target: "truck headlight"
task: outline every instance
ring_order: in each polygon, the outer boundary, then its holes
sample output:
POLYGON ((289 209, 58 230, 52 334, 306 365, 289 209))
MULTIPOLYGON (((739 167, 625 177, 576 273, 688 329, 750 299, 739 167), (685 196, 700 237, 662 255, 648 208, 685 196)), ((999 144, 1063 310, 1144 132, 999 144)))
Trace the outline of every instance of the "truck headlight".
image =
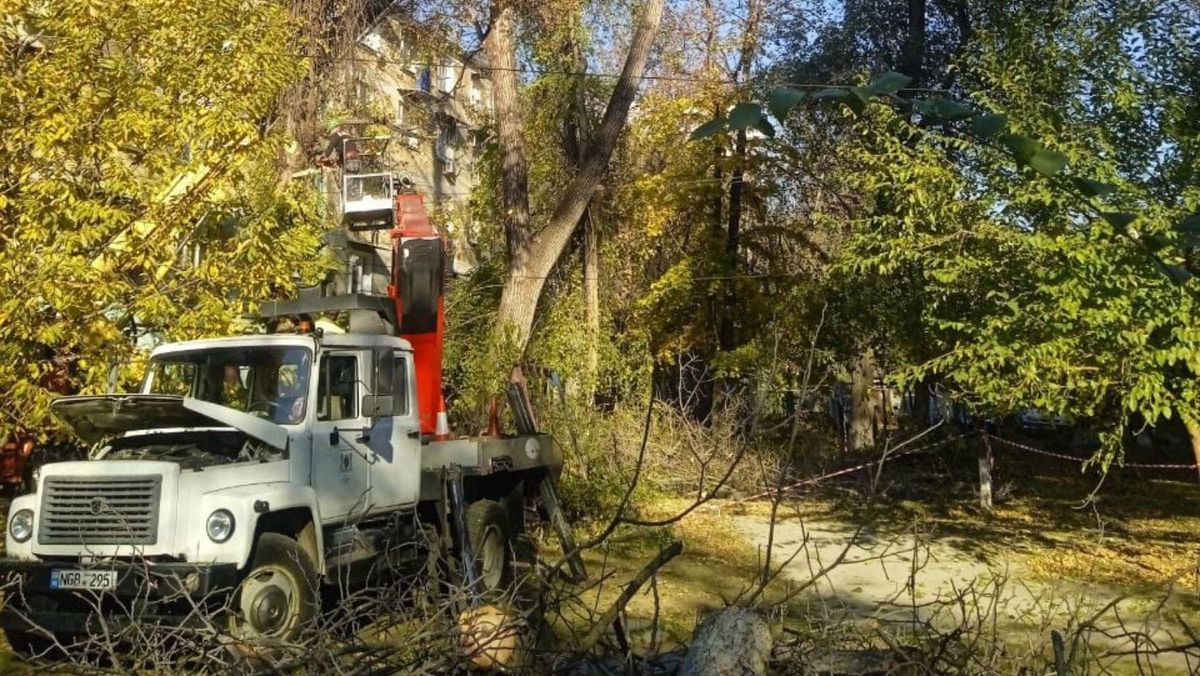
POLYGON ((210 539, 217 543, 222 543, 227 541, 232 536, 235 526, 235 522, 234 517, 231 512, 225 509, 218 509, 211 513, 207 519, 206 528, 207 534, 210 539))
POLYGON ((10 517, 9 524, 9 533, 16 542, 23 543, 29 540, 33 532, 33 512, 29 509, 22 509, 17 511, 10 517))

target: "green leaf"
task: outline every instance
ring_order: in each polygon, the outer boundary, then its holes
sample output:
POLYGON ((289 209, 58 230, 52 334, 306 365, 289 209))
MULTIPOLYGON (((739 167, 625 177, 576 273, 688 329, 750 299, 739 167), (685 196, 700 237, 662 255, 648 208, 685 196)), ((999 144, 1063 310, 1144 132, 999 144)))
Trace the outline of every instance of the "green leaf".
POLYGON ((863 87, 855 86, 848 89, 851 95, 847 97, 843 101, 857 114, 861 114, 872 96, 871 92, 863 87))
POLYGON ((701 125, 692 131, 689 137, 690 141, 705 139, 709 138, 727 129, 727 121, 723 118, 717 118, 701 125))
POLYGON ((1184 245, 1190 247, 1195 247, 1200 246, 1200 213, 1186 218, 1175 227, 1181 235, 1181 239, 1184 245))
POLYGON ((805 92, 787 87, 781 87, 772 91, 767 102, 767 106, 772 115, 779 121, 783 121, 793 108, 805 97, 805 92))
POLYGON ((1137 219, 1135 215, 1122 212, 1103 212, 1102 215, 1113 227, 1119 230, 1124 230, 1137 219))
POLYGON ((946 121, 957 121, 967 119, 976 115, 976 111, 968 105, 942 97, 935 97, 922 101, 917 104, 918 111, 926 115, 946 121))
POLYGON ((865 107, 865 103, 869 98, 869 94, 865 88, 859 87, 853 87, 849 88, 827 88, 816 93, 813 98, 822 99, 832 99, 840 101, 852 109, 855 114, 861 114, 865 107))
POLYGON ((1044 176, 1051 177, 1060 172, 1066 165, 1068 160, 1066 156, 1057 152, 1043 149, 1036 152, 1029 161, 1030 166, 1044 176))
POLYGON ((729 114, 728 121, 728 125, 730 129, 739 130, 745 129, 754 125, 762 118, 762 109, 760 105, 756 103, 743 102, 736 105, 729 114))
POLYGON ((1155 234, 1151 234, 1144 238, 1147 246, 1151 251, 1158 252, 1170 246, 1171 240, 1161 235, 1155 234))
POLYGON ((854 86, 849 88, 849 92, 862 103, 867 103, 873 96, 872 92, 868 88, 859 86, 854 86))
POLYGON ((777 135, 774 127, 765 116, 759 119, 757 123, 752 126, 769 138, 773 138, 777 135))
POLYGON ((1178 224, 1177 229, 1181 232, 1191 234, 1200 234, 1200 214, 1196 214, 1186 218, 1178 224))
POLYGON ((1018 163, 1022 165, 1029 164, 1034 156, 1043 149, 1041 144, 1025 136, 1014 134, 1005 134, 999 137, 999 141, 1012 152, 1018 163))
POLYGON ((894 94, 902 89, 912 82, 912 78, 903 74, 893 71, 889 71, 870 84, 868 88, 872 95, 889 95, 894 94))
POLYGON ((984 139, 989 139, 993 137, 1001 131, 1007 126, 1008 118, 1002 114, 986 114, 980 116, 974 120, 970 126, 969 131, 974 135, 984 139))
POLYGON ((1076 187, 1087 197, 1102 197, 1112 193, 1116 190, 1116 186, 1106 183, 1084 178, 1076 177, 1072 179, 1076 187))

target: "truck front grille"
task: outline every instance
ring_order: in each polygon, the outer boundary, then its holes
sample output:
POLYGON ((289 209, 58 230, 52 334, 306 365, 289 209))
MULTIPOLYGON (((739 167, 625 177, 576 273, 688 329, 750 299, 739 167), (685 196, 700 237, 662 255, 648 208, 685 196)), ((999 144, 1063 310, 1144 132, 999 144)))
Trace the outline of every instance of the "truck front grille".
POLYGON ((156 545, 162 476, 90 477, 51 476, 42 480, 42 500, 38 528, 39 544, 129 544, 156 545))

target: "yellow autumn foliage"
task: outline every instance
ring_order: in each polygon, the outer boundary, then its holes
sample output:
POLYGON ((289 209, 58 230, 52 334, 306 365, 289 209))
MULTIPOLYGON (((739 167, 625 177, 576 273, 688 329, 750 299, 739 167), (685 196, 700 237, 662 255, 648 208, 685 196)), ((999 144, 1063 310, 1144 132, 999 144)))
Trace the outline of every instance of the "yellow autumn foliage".
POLYGON ((321 234, 313 189, 300 183, 281 184, 274 165, 288 139, 270 123, 280 90, 304 74, 304 60, 280 51, 294 29, 284 8, 265 0, 0 0, 0 101, 0 144, 5 158, 0 175, 0 437, 16 429, 47 431, 50 372, 69 375, 71 390, 102 391, 113 365, 129 366, 129 378, 136 377, 147 346, 156 340, 198 337, 234 331, 263 298, 291 291, 294 275, 315 276, 321 234))

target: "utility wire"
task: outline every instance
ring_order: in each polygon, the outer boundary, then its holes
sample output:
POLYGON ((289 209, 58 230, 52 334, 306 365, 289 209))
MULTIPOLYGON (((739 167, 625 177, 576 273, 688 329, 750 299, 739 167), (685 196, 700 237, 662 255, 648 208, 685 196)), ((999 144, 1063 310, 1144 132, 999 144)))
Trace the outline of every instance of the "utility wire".
MULTIPOLYGON (((433 75, 434 64, 395 59, 384 57, 344 55, 338 56, 297 52, 253 50, 258 54, 293 58, 316 59, 338 63, 361 63, 394 65, 406 68, 415 66, 419 68, 428 67, 433 75)), ((619 79, 622 74, 612 72, 524 67, 507 68, 495 66, 463 63, 477 72, 510 72, 527 75, 555 75, 612 79, 619 79)), ((637 80, 720 84, 739 86, 745 84, 729 78, 705 78, 682 72, 656 74, 644 74, 637 76, 637 80)), ((841 83, 773 81, 766 84, 804 89, 850 88, 856 85, 841 83)), ((899 91, 934 93, 952 93, 947 88, 905 87, 899 91)), ((205 52, 226 52, 230 49, 216 46, 205 46, 198 49, 205 52)), ((28 38, 47 38, 57 40, 69 40, 71 36, 56 36, 40 34, 28 38)), ((461 62, 460 57, 451 57, 461 62)))
MULTIPOLYGON (((690 281, 729 281, 752 280, 792 279, 810 278, 814 276, 810 273, 776 273, 772 274, 766 273, 759 274, 753 273, 725 275, 710 275, 691 277, 690 281)), ((539 276, 515 274, 509 274, 504 277, 532 280, 553 280, 562 279, 565 275, 553 275, 539 276)))

